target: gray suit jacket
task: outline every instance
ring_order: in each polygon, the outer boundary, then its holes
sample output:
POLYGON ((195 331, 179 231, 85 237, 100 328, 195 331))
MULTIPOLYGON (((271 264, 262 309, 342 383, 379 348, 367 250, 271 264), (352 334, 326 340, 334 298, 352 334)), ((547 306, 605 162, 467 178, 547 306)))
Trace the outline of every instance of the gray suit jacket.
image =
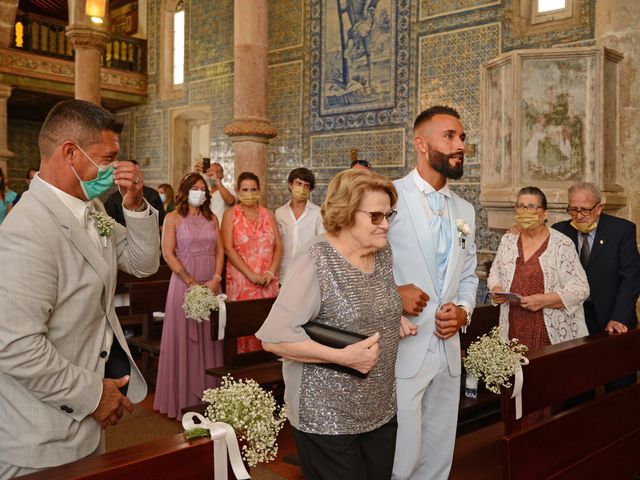
POLYGON ((92 453, 100 441, 100 427, 90 415, 99 403, 106 360, 113 341, 118 341, 129 357, 131 368, 128 396, 134 403, 143 400, 147 391, 143 377, 133 362, 113 304, 117 272, 118 268, 140 277, 155 273, 159 263, 158 212, 144 218, 129 218, 128 229, 116 224, 105 248, 98 248, 70 210, 42 180, 36 177, 30 187, 0 228, 0 381, 0 460, 13 465, 39 468, 68 463, 92 453))

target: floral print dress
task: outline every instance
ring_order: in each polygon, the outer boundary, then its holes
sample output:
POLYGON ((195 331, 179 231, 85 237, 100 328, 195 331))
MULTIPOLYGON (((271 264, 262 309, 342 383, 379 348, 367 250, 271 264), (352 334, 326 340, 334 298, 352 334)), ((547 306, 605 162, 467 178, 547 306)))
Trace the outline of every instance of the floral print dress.
MULTIPOLYGON (((275 240, 275 223, 268 210, 262 206, 258 206, 258 218, 254 221, 245 216, 242 205, 236 205, 233 209, 232 223, 233 227, 233 248, 245 261, 250 269, 259 274, 264 274, 270 267, 274 256, 275 240)), ((253 283, 227 260, 226 287, 226 293, 229 301, 269 298, 277 297, 279 290, 278 272, 274 272, 275 278, 266 286, 257 285, 253 283)), ((238 353, 244 353, 261 349, 260 341, 253 336, 238 338, 238 353)))

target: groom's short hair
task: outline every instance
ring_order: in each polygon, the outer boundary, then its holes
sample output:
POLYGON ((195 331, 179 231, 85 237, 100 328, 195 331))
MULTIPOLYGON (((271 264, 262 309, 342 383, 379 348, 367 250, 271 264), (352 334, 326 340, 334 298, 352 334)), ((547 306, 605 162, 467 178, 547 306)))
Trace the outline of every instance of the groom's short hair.
POLYGON ((85 147, 97 142, 101 132, 107 130, 120 134, 123 129, 124 124, 116 118, 113 114, 101 107, 86 101, 72 99, 57 103, 48 114, 39 133, 38 144, 40 151, 44 156, 49 157, 57 146, 68 140, 75 142, 85 147))
POLYGON ((414 123, 414 130, 418 128, 421 124, 429 120, 434 116, 440 114, 452 116, 460 120, 460 116, 457 110, 449 106, 436 105, 428 108, 420 113, 417 117, 414 123))

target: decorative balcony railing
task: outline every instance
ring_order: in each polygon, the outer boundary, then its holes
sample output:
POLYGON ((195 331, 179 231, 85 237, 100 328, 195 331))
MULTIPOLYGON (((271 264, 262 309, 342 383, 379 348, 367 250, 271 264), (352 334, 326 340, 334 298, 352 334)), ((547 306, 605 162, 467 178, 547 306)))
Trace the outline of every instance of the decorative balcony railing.
MULTIPOLYGON (((65 59, 74 61, 74 51, 72 46, 65 34, 66 23, 52 19, 31 15, 17 16, 11 47, 41 55, 65 59)), ((112 35, 106 46, 102 58, 102 63, 104 67, 140 73, 146 73, 146 41, 141 39, 112 35)))

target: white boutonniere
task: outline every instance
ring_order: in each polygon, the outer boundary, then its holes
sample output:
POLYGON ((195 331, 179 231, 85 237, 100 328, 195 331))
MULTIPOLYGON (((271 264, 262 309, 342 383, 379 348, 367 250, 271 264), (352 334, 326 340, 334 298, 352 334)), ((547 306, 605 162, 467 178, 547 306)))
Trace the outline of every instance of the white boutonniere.
POLYGON ((107 239, 111 236, 113 228, 115 221, 110 216, 99 211, 95 211, 91 215, 94 221, 94 223, 99 233, 102 243, 105 248, 107 247, 107 239))
POLYGON ((466 239, 465 237, 471 234, 471 229, 468 223, 463 219, 457 219, 456 224, 458 232, 459 243, 463 250, 466 246, 466 239))

